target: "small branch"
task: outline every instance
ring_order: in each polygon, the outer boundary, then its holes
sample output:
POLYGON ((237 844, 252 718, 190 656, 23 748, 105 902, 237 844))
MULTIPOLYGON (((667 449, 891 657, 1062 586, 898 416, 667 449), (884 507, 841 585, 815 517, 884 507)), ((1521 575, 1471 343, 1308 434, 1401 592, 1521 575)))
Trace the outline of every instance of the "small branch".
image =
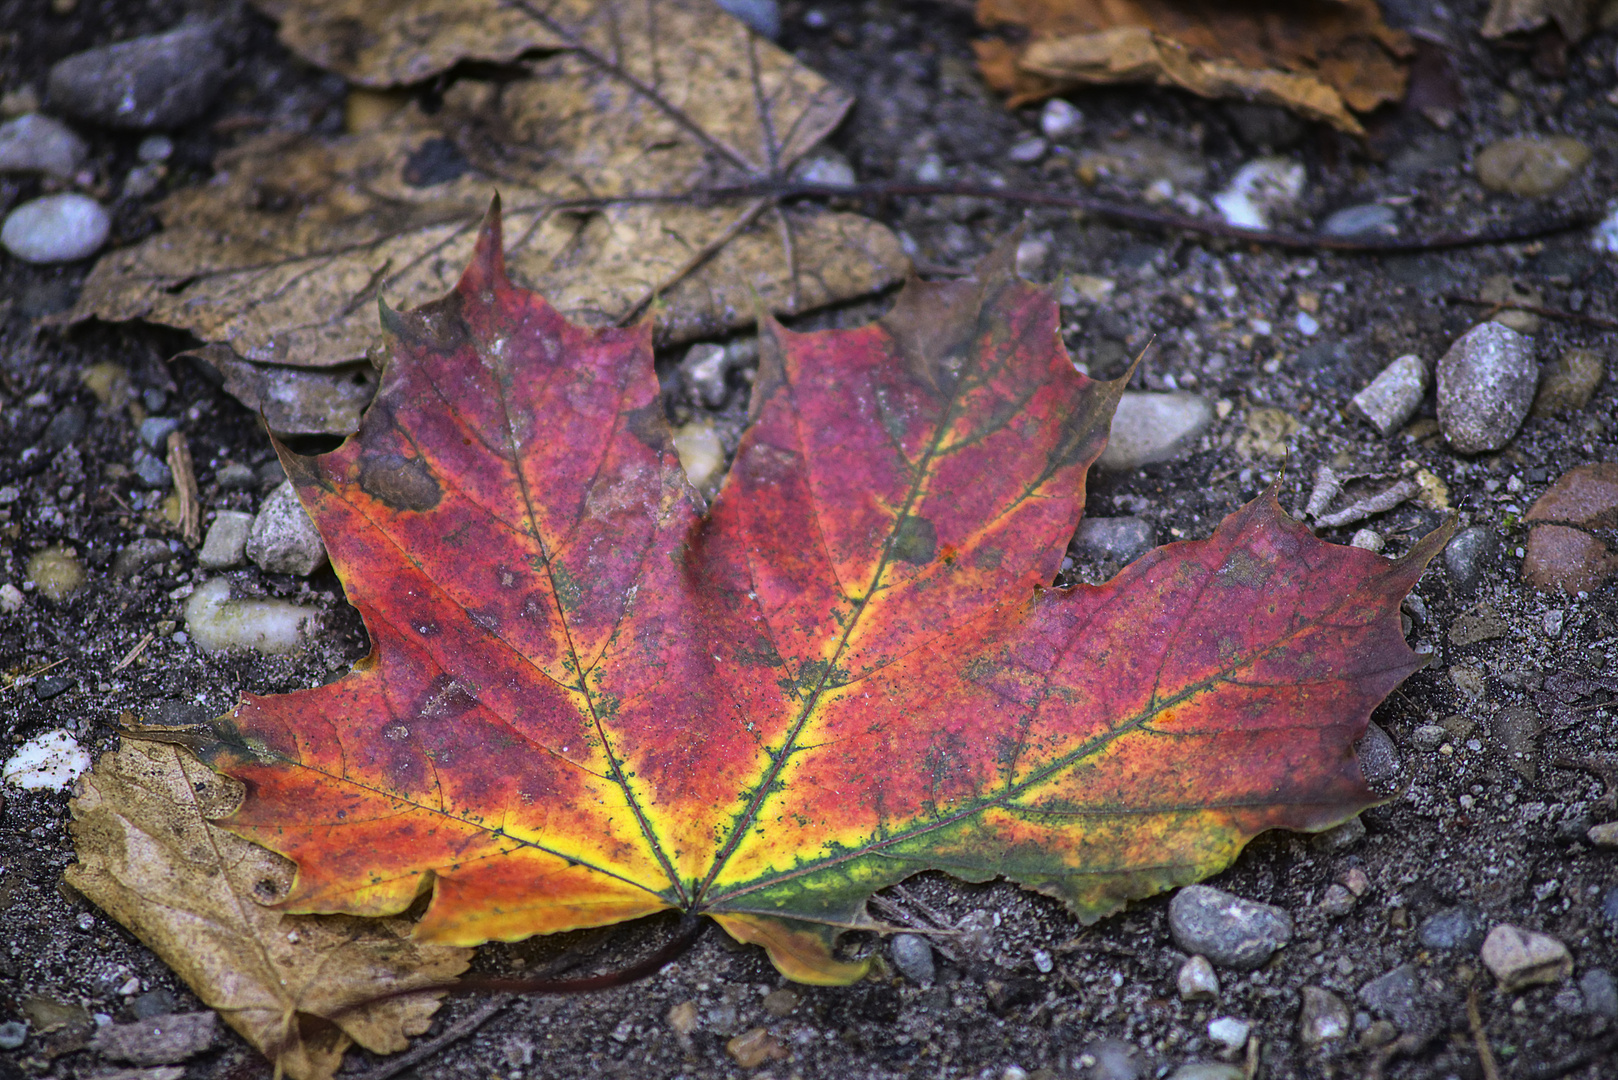
POLYGON ((514 995, 501 995, 486 1002, 477 1010, 448 1028, 438 1036, 367 1072, 355 1075, 352 1080, 386 1080, 411 1067, 435 1055, 444 1048, 473 1033, 516 999, 514 995))
POLYGON ((1489 318, 1502 311, 1515 310, 1557 320, 1577 322, 1608 329, 1618 330, 1618 320, 1572 312, 1560 309, 1511 301, 1495 301, 1449 294, 1445 294, 1442 298, 1447 301, 1490 308, 1489 318))
POLYGON ((175 490, 179 501, 179 520, 177 527, 188 547, 196 548, 201 542, 201 511, 198 485, 195 476, 193 460, 186 437, 179 431, 173 431, 167 437, 167 463, 172 473, 175 490))
POLYGON ((147 632, 133 648, 114 666, 110 669, 110 673, 117 673, 130 665, 155 639, 155 632, 147 632))
POLYGON ((1473 986, 1468 992, 1467 1005, 1467 1014, 1470 1031, 1479 1060, 1484 1080, 1501 1080, 1499 1068, 1487 1038, 1479 1009, 1477 988, 1473 986))
POLYGON ((32 683, 40 675, 67 661, 68 657, 62 657, 57 660, 11 679, 4 687, 0 687, 0 692, 32 683))

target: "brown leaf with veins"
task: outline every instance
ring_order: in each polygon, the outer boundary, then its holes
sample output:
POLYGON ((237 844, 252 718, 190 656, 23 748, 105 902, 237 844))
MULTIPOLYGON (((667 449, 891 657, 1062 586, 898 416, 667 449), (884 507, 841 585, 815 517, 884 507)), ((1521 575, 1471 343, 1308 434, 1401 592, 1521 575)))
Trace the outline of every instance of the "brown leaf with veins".
MULTIPOLYGON (((165 230, 99 262, 69 318, 142 319, 182 328, 255 364, 332 367, 365 358, 376 343, 375 299, 411 308, 448 292, 470 256, 477 224, 493 190, 504 196, 513 278, 548 295, 572 320, 595 325, 632 321, 652 309, 663 342, 688 340, 752 323, 758 308, 789 315, 872 291, 900 278, 908 264, 892 232, 874 221, 817 207, 782 208, 767 200, 719 205, 620 204, 587 213, 558 204, 569 200, 740 184, 781 175, 833 129, 852 99, 704 0, 670 0, 655 5, 582 1, 519 12, 536 27, 534 43, 564 42, 567 49, 523 63, 527 77, 456 81, 432 116, 411 105, 370 131, 324 138, 282 133, 265 134, 219 156, 215 183, 177 192, 157 208, 165 230)), ((456 59, 505 55, 507 17, 487 23, 488 40, 476 40, 475 2, 396 4, 347 16, 312 4, 277 3, 293 47, 357 80, 384 81, 456 59), (383 42, 404 38, 407 19, 431 36, 417 48, 423 68, 380 65, 383 42), (334 33, 348 25, 354 48, 316 49, 307 36, 315 26, 334 33)))
POLYGON ((289 861, 211 824, 241 804, 242 785, 207 768, 180 746, 128 738, 120 751, 102 756, 71 805, 78 862, 67 869, 66 882, 127 927, 181 976, 197 996, 261 1051, 281 1050, 280 1063, 294 1080, 324 1080, 334 1075, 351 1041, 379 1054, 401 1051, 411 1036, 424 1032, 439 1002, 425 993, 369 1005, 327 1020, 350 1002, 390 990, 443 982, 463 972, 472 954, 468 949, 411 940, 411 919, 289 915, 267 905, 291 892, 295 870, 289 861))
POLYGON ((1029 39, 1021 45, 998 39, 976 42, 980 67, 987 81, 1015 105, 1061 93, 1081 85, 1142 82, 1184 88, 1205 97, 1263 101, 1280 105, 1353 134, 1364 134, 1354 114, 1403 97, 1412 49, 1408 36, 1385 25, 1375 0, 1301 0, 1294 2, 1187 0, 978 0, 977 21, 986 28, 1016 27, 1029 39))

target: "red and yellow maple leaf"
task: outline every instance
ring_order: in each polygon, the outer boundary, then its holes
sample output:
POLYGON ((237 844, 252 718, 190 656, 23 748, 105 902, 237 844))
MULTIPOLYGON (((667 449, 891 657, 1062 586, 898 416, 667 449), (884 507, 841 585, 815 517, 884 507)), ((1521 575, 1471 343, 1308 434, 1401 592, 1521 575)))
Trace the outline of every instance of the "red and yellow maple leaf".
POLYGON ((372 638, 373 652, 342 680, 317 689, 244 701, 217 725, 225 737, 214 764, 247 783, 249 797, 226 826, 298 863, 292 911, 392 914, 431 892, 417 935, 460 945, 612 923, 671 908, 708 915, 802 982, 845 983, 864 969, 834 957, 838 932, 865 924, 870 893, 930 867, 976 881, 999 875, 1062 899, 1084 920, 1221 869, 1261 830, 1329 828, 1375 802, 1353 752, 1372 708, 1419 663, 1401 636, 1398 605, 1441 539, 1433 536, 1400 561, 1321 542, 1266 495, 1229 516, 1209 539, 1157 548, 1101 587, 1050 588, 1122 387, 1076 374, 1059 338, 1055 302, 1013 275, 1004 251, 964 282, 908 284, 889 316, 863 329, 796 334, 766 321, 747 434, 710 512, 686 482, 671 444, 652 362, 651 327, 581 329, 505 278, 497 208, 456 291, 405 315, 383 311, 392 357, 360 433, 325 457, 283 459, 372 638))

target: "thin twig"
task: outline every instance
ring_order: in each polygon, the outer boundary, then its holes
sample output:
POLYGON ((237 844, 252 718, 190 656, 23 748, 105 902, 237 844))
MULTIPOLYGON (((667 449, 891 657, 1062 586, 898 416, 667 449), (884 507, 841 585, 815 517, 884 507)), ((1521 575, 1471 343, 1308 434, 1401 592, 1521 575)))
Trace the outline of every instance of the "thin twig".
POLYGON ((1478 1056, 1484 1080, 1500 1080, 1499 1068, 1487 1038, 1480 1012, 1478 1001, 1478 989, 1474 986, 1468 991, 1467 1006, 1467 1014, 1470 1031, 1478 1056))
POLYGON ((67 661, 68 657, 64 657, 16 677, 5 686, 0 688, 0 692, 32 683, 40 675, 67 661))
POLYGON ((175 489, 179 502, 179 519, 177 527, 187 545, 195 549, 201 542, 201 510, 199 494, 192 457, 187 440, 181 431, 173 431, 167 437, 167 463, 171 471, 175 489))
POLYGON ((117 673, 131 664, 152 642, 155 638, 155 632, 150 631, 111 669, 110 673, 117 673))
POLYGON ((1443 300, 1491 308, 1490 317, 1505 310, 1515 310, 1557 320, 1578 322, 1607 329, 1618 329, 1618 320, 1572 312, 1560 309, 1511 301, 1494 301, 1445 293, 1443 300))
POLYGON ((516 995, 502 995, 490 999, 471 1014, 449 1027, 437 1037, 367 1072, 359 1074, 352 1080, 386 1080, 433 1056, 449 1045, 473 1033, 516 999, 516 995))

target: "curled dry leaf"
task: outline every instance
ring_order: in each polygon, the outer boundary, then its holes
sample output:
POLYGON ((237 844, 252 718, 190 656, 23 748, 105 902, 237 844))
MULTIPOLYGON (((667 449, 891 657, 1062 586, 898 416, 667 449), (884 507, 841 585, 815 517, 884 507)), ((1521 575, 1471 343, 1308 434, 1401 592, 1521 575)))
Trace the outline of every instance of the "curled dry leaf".
POLYGON ((1567 42, 1579 42, 1591 29, 1595 10, 1597 6, 1596 0, 1493 0, 1480 31, 1485 37, 1498 38, 1511 34, 1538 30, 1553 21, 1567 42))
POLYGON ((1280 4, 1247 0, 1231 3, 1208 0, 978 0, 977 19, 987 29, 1014 27, 1027 36, 1020 45, 996 38, 976 43, 980 68, 991 85, 1019 104, 1089 84, 1149 82, 1186 89, 1206 97, 1263 101, 1280 105, 1353 134, 1364 133, 1354 114, 1403 97, 1412 45, 1406 35, 1385 25, 1375 0, 1309 0, 1280 4))
MULTIPOLYGON (((891 231, 867 218, 817 207, 782 208, 767 200, 721 204, 615 204, 587 212, 567 209, 567 200, 739 184, 782 173, 840 122, 852 99, 703 0, 602 2, 506 7, 486 27, 501 43, 514 11, 566 49, 523 64, 524 78, 464 79, 450 86, 432 116, 412 104, 372 130, 335 137, 267 133, 219 156, 215 183, 176 192, 157 209, 165 229, 135 247, 110 254, 97 265, 69 318, 143 319, 179 327, 256 365, 323 367, 354 363, 375 350, 375 299, 415 307, 447 292, 470 254, 478 220, 494 188, 507 204, 512 274, 545 293, 574 320, 594 325, 632 321, 653 308, 662 339, 675 342, 752 323, 759 308, 791 314, 868 292, 899 279, 908 263, 891 231)), ((278 4, 295 44, 317 61, 355 52, 344 73, 391 81, 394 68, 366 66, 370 46, 322 52, 304 35, 347 27, 359 43, 411 38, 400 19, 412 14, 433 60, 503 55, 471 43, 480 5, 466 1, 359 7, 343 16, 311 3, 278 4)), ((325 411, 352 418, 340 400, 325 411)))
POLYGON ((212 818, 229 814, 242 800, 241 784, 213 772, 180 746, 128 738, 119 751, 102 756, 71 805, 78 862, 67 869, 66 880, 153 949, 207 1005, 260 1050, 280 1050, 280 1064, 294 1080, 326 1080, 334 1075, 351 1041, 380 1054, 405 1049, 408 1037, 424 1032, 439 1002, 427 993, 365 1006, 327 1020, 348 1005, 373 994, 452 979, 468 966, 470 949, 412 940, 410 920, 290 915, 269 905, 292 890, 293 868, 285 859, 213 825, 212 818))
POLYGON ((648 327, 584 329, 506 279, 496 212, 455 292, 413 313, 383 312, 391 347, 381 386, 357 436, 321 458, 281 457, 370 633, 374 652, 339 682, 287 695, 249 696, 215 724, 210 763, 247 783, 250 794, 226 827, 297 861, 292 910, 388 916, 431 892, 417 938, 461 945, 613 923, 670 908, 711 916, 801 982, 847 983, 865 970, 835 952, 842 929, 873 925, 864 906, 872 892, 929 868, 980 881, 998 874, 1061 899, 1084 921, 1227 866, 1251 836, 1270 828, 1327 829, 1376 802, 1354 753, 1372 707, 1421 662, 1402 639, 1398 603, 1448 536, 1439 530, 1398 561, 1322 542, 1266 495, 1229 516, 1210 539, 1157 548, 1100 588, 1050 589, 1125 381, 1097 383, 1073 370, 1051 295, 1017 279, 1007 244, 966 281, 908 284, 889 316, 863 329, 800 334, 766 323, 747 433, 710 510, 685 482, 663 413, 648 327))

